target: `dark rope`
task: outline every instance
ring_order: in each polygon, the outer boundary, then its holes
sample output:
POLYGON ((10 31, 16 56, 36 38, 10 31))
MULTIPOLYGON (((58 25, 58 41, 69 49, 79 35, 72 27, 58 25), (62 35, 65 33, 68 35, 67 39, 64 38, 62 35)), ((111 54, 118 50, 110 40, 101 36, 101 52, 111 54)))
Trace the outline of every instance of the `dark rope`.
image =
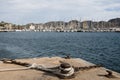
POLYGON ((79 67, 74 67, 75 71, 79 71, 88 70, 96 68, 103 67, 99 65, 93 65, 95 66, 91 66, 79 67))

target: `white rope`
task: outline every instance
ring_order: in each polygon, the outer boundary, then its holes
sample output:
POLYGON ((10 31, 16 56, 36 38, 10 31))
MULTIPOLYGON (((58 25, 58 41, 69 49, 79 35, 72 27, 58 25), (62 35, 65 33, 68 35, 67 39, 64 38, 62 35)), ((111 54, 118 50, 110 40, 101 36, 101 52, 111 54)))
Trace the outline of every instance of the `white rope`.
POLYGON ((50 70, 44 67, 45 66, 38 64, 34 63, 28 66, 29 67, 19 68, 0 68, 0 72, 9 71, 24 70, 33 69, 37 68, 35 69, 46 70, 50 70))
POLYGON ((73 67, 67 68, 66 69, 61 67, 60 68, 60 69, 66 71, 70 71, 72 68, 73 67))
POLYGON ((30 69, 35 68, 38 66, 36 63, 31 64, 29 67, 19 68, 2 68, 1 67, 0 72, 8 71, 12 71, 21 70, 26 70, 30 69))
POLYGON ((71 69, 67 74, 63 74, 58 71, 56 72, 53 73, 59 75, 66 77, 70 76, 74 74, 74 69, 72 67, 71 69))
POLYGON ((9 68, 1 69, 0 68, 0 72, 8 71, 12 71, 23 70, 27 70, 31 68, 27 67, 25 68, 11 68, 7 69, 9 68))

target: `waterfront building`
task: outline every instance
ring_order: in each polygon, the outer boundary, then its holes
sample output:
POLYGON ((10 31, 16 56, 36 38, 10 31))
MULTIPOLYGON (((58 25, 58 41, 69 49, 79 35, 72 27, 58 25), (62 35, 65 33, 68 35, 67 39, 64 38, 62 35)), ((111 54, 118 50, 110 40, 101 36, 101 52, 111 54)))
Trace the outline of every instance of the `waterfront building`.
POLYGON ((34 25, 30 25, 29 28, 30 31, 35 31, 35 26, 34 25))

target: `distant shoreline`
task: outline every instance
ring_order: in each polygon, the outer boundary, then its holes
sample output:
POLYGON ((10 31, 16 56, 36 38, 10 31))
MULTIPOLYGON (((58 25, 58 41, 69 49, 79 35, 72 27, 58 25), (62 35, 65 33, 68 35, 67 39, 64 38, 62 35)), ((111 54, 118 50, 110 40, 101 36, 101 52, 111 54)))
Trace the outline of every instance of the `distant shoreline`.
POLYGON ((19 25, 15 24, 2 21, 0 23, 0 32, 7 32, 20 31, 18 32, 25 31, 29 31, 40 32, 38 31, 43 32, 120 32, 120 18, 114 18, 116 19, 111 19, 108 21, 100 21, 98 22, 90 20, 82 21, 76 20, 72 20, 68 22, 60 21, 52 21, 44 23, 30 23, 23 25, 19 25))
POLYGON ((87 31, 83 30, 85 31, 21 31, 23 30, 15 31, 8 31, 4 30, 6 31, 0 31, 1 32, 65 32, 63 33, 70 32, 120 32, 120 31, 107 31, 109 30, 103 31, 91 31, 85 30, 87 31))

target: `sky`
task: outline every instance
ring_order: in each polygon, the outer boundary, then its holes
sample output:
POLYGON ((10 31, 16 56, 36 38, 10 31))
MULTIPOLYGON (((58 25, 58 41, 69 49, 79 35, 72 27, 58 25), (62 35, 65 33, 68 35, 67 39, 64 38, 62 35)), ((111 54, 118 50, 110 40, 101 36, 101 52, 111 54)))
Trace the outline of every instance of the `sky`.
POLYGON ((50 21, 62 21, 79 20, 83 21, 86 20, 101 21, 106 21, 112 18, 116 18, 120 17, 120 0, 0 0, 0 21, 3 21, 18 24, 36 23, 44 23, 50 21))

